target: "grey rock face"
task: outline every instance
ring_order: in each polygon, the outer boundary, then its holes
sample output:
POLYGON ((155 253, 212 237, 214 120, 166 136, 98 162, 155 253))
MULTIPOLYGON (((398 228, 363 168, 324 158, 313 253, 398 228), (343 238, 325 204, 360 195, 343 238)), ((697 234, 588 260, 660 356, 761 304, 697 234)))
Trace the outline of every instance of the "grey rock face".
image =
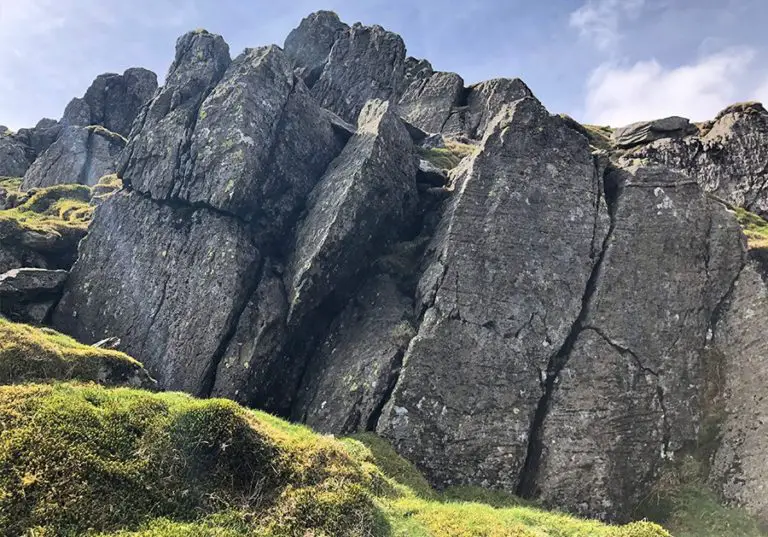
POLYGON ((176 208, 159 204, 134 193, 120 192, 100 206, 88 235, 81 244, 79 258, 72 270, 67 289, 53 317, 54 326, 85 342, 95 342, 107 337, 120 337, 123 351, 140 359, 163 387, 198 394, 209 393, 220 345, 227 339, 251 291, 261 258, 251 239, 250 233, 239 222, 204 209, 176 208))
POLYGON ((178 180, 174 186, 174 195, 192 203, 202 203, 250 220, 262 219, 277 229, 282 228, 278 224, 294 214, 329 164, 343 147, 343 137, 337 136, 327 113, 323 112, 312 99, 303 83, 294 77, 290 60, 275 46, 249 50, 235 60, 223 78, 202 105, 190 148, 191 173, 178 180))
POLYGON ((686 446, 696 442, 704 401, 700 401, 700 389, 705 381, 703 355, 715 313, 741 268, 744 253, 738 225, 722 205, 707 198, 692 179, 662 167, 640 167, 611 172, 607 180, 619 189, 613 206, 612 225, 592 292, 585 303, 584 314, 555 385, 542 431, 540 469, 534 485, 545 503, 604 518, 626 517, 648 493, 662 466, 686 446))
POLYGON ((444 215, 432 246, 432 260, 419 285, 420 310, 425 312, 417 335, 408 348, 399 381, 378 425, 378 432, 393 441, 398 451, 417 464, 438 485, 466 484, 491 485, 515 491, 524 466, 530 431, 550 357, 562 345, 581 309, 582 296, 608 223, 601 192, 601 181, 585 139, 552 116, 534 99, 526 98, 503 110, 489 128, 479 152, 462 164, 455 180, 457 192, 444 215))
POLYGON ((15 137, 7 133, 0 133, 0 177, 22 177, 29 167, 30 163, 27 156, 27 152, 24 144, 15 137))
POLYGON ((387 102, 373 100, 368 102, 360 115, 357 134, 351 139, 340 156, 334 161, 307 202, 307 216, 299 226, 290 268, 290 305, 289 322, 299 323, 306 314, 316 308, 333 291, 341 288, 365 267, 364 260, 375 254, 405 226, 416 205, 416 172, 413 145, 407 131, 387 102))
POLYGON ((455 73, 435 72, 427 61, 417 61, 410 57, 406 61, 406 76, 404 84, 405 89, 399 101, 398 106, 400 113, 405 120, 426 132, 435 133, 441 132, 452 112, 454 107, 459 105, 464 93, 464 80, 455 73))
POLYGON ((675 116, 665 118, 651 121, 637 122, 624 127, 615 129, 612 135, 612 140, 615 145, 620 148, 627 148, 665 138, 681 138, 692 134, 696 134, 698 130, 687 118, 675 116))
POLYGON ((359 114, 366 102, 371 99, 387 100, 396 97, 402 89, 404 74, 405 46, 400 36, 375 25, 370 27, 355 24, 336 41, 329 55, 327 63, 318 81, 312 88, 312 93, 322 106, 331 110, 347 121, 356 122, 359 114))
POLYGON ((707 133, 703 136, 660 140, 641 147, 629 154, 627 158, 640 158, 663 164, 683 172, 696 179, 706 191, 711 192, 735 205, 742 207, 763 216, 768 216, 768 171, 764 166, 768 158, 768 112, 755 102, 745 105, 729 107, 720 114, 707 133))
POLYGON ((52 119, 44 118, 38 122, 34 128, 30 129, 20 129, 16 135, 16 138, 28 146, 30 152, 28 155, 33 160, 44 153, 56 140, 59 136, 63 127, 58 121, 52 119))
POLYGON ((0 312, 11 320, 28 323, 41 324, 46 318, 60 296, 62 290, 68 275, 68 271, 24 268, 12 270, 0 275, 0 312))
POLYGON ((141 112, 136 121, 128 143, 120 158, 118 171, 125 183, 142 192, 149 193, 156 199, 170 198, 175 184, 190 171, 189 149, 200 106, 205 98, 219 81, 230 64, 229 47, 220 36, 201 31, 185 34, 176 42, 176 55, 163 87, 141 112))
POLYGON ((763 278, 764 269, 753 262, 744 268, 736 283, 731 300, 723 310, 722 317, 715 330, 712 345, 717 352, 723 373, 722 398, 718 403, 724 405, 724 412, 715 417, 719 432, 720 447, 715 455, 710 478, 712 484, 728 501, 745 507, 764 522, 768 522, 768 492, 765 485, 768 479, 768 468, 765 463, 768 446, 768 398, 765 393, 765 387, 768 382, 768 345, 766 341, 764 324, 768 310, 768 289, 763 278))
POLYGON ((466 102, 461 102, 459 106, 455 107, 443 126, 442 132, 451 135, 461 135, 477 139, 482 139, 488 125, 500 111, 502 107, 519 99, 534 96, 529 88, 519 79, 500 78, 487 81, 474 85, 466 90, 466 102))
POLYGON ((412 299, 404 295, 390 276, 380 275, 369 280, 336 319, 327 338, 320 347, 308 369, 300 392, 295 417, 318 431, 337 434, 348 434, 375 427, 377 418, 389 390, 393 387, 406 347, 415 334, 412 299))
POLYGON ((100 125, 123 136, 128 136, 133 122, 143 105, 151 99, 158 87, 157 76, 151 71, 140 68, 130 68, 121 75, 110 73, 99 75, 91 85, 82 99, 76 98, 67 107, 61 122, 66 126, 77 126, 100 125))
POLYGON ((92 186, 96 184, 100 178, 115 171, 116 159, 125 145, 125 140, 118 135, 97 127, 66 127, 55 142, 35 161, 24 176, 22 186, 24 190, 37 187, 44 187, 67 183, 78 183, 92 186))
POLYGON ((310 87, 314 81, 316 81, 325 65, 331 50, 335 42, 344 32, 348 30, 349 26, 339 20, 338 15, 330 11, 318 11, 303 19, 298 27, 292 31, 285 40, 284 49, 286 54, 292 59, 300 74, 310 87))

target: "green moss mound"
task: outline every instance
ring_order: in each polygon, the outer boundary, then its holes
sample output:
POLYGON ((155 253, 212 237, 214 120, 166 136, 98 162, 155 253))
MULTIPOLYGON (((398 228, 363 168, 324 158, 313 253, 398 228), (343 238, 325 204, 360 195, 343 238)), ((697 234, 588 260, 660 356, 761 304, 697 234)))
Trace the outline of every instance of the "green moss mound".
POLYGON ((125 388, 106 388, 94 385, 62 384, 0 387, 0 535, 166 537, 206 536, 333 537, 391 536, 506 537, 669 537, 663 529, 647 522, 618 527, 547 512, 526 506, 496 507, 471 501, 471 497, 447 498, 429 489, 413 467, 398 457, 383 441, 369 434, 357 439, 338 440, 222 400, 198 400, 182 394, 157 394, 125 388))
POLYGON ((446 170, 450 170, 458 166, 462 159, 472 154, 477 148, 476 146, 459 142, 454 140, 446 140, 444 148, 418 148, 417 152, 420 157, 439 169, 446 170))
POLYGON ((749 249, 762 250, 768 249, 768 221, 759 216, 740 207, 732 207, 748 241, 749 249))
POLYGON ((139 387, 151 387, 153 382, 140 363, 122 353, 80 344, 73 339, 46 328, 37 328, 23 324, 13 323, 0 316, 0 384, 15 384, 33 381, 62 380, 74 380, 99 382, 108 385, 133 385, 139 387))

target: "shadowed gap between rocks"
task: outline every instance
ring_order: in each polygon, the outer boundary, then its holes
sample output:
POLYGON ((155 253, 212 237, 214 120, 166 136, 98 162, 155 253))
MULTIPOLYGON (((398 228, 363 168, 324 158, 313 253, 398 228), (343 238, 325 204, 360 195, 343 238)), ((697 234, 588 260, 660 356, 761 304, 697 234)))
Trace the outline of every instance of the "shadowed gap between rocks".
MULTIPOLYGON (((578 337, 587 328, 585 324, 592 298, 596 290, 604 259, 612 238, 615 227, 615 217, 622 187, 617 176, 611 173, 612 169, 609 165, 603 173, 603 196, 606 202, 610 219, 610 224, 598 255, 586 284, 579 313, 574 321, 568 334, 561 347, 550 357, 545 380, 542 384, 543 394, 539 401, 531 426, 526 457, 516 492, 518 496, 528 499, 537 496, 537 484, 543 446, 543 429, 559 379, 560 374, 567 364, 578 337)), ((595 167, 599 169, 596 160, 595 167)))

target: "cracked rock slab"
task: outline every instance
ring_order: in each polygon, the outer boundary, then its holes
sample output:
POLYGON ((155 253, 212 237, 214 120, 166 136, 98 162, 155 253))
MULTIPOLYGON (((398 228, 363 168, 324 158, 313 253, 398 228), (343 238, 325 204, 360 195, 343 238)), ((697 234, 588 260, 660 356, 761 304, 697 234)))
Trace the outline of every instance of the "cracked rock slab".
POLYGON ((73 268, 63 297, 54 314, 53 326, 89 344, 112 336, 122 340, 121 349, 142 362, 164 389, 180 390, 197 395, 207 395, 220 353, 219 347, 229 338, 251 292, 260 262, 260 254, 253 244, 248 230, 238 221, 207 210, 163 205, 134 193, 120 192, 100 207, 86 239, 81 243, 79 259, 73 268))
POLYGON ((585 138, 551 115, 533 98, 524 98, 503 109, 491 123, 478 153, 463 162, 454 178, 457 189, 444 214, 429 250, 432 260, 419 285, 419 310, 425 311, 418 333, 406 353, 400 378, 378 424, 378 432, 393 442, 397 450, 416 464, 439 486, 466 484, 495 487, 515 492, 524 465, 531 426, 542 391, 542 383, 551 354, 562 345, 580 311, 583 291, 594 264, 593 241, 601 242, 607 228, 607 214, 601 196, 601 179, 585 138))

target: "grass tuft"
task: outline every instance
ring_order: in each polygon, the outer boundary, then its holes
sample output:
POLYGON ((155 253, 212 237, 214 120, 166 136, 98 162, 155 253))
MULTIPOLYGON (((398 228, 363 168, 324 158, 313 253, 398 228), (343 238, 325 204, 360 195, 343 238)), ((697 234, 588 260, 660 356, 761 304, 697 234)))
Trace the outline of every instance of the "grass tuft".
POLYGON ((470 144, 466 144, 453 140, 445 140, 445 148, 418 148, 417 151, 420 158, 426 160, 436 167, 443 170, 450 170, 458 166, 462 159, 474 153, 477 147, 470 144))

